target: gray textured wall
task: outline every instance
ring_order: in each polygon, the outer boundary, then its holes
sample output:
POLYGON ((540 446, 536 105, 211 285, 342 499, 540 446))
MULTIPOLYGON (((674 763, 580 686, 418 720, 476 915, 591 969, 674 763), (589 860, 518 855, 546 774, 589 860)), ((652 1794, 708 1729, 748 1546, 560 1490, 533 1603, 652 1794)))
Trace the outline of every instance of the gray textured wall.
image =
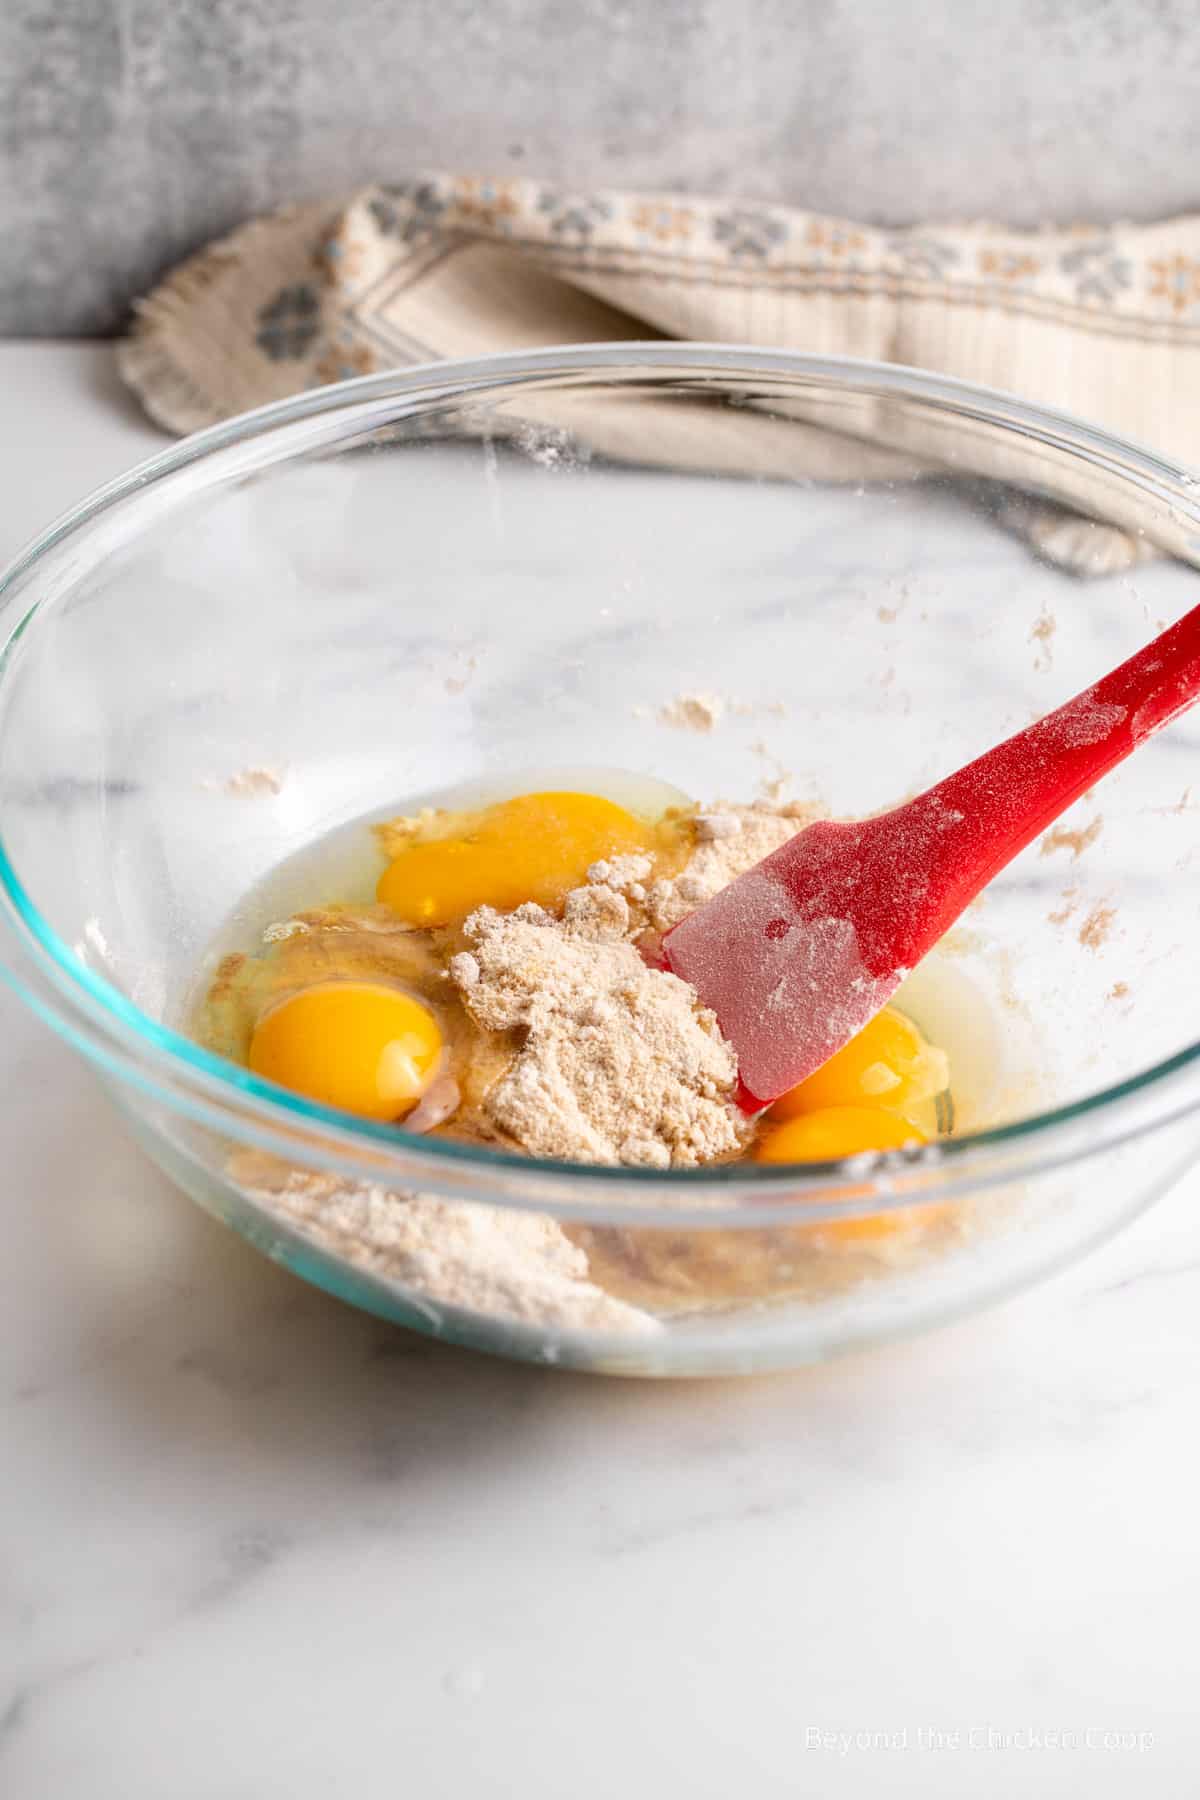
POLYGON ((260 208, 434 165, 544 172, 559 181, 669 185, 784 199, 888 222, 989 212, 1013 221, 1151 215, 1194 205, 1200 197, 1200 8, 1195 0, 0 0, 0 332, 102 332, 119 326, 128 301, 174 259, 260 208))

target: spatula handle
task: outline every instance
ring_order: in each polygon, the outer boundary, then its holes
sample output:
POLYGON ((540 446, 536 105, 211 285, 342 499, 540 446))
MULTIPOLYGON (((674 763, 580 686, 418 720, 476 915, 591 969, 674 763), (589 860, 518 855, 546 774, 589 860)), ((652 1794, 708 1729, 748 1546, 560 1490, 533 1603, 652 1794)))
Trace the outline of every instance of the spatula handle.
POLYGON ((1198 607, 1139 653, 1059 709, 995 747, 908 804, 868 820, 817 820, 732 883, 665 935, 662 947, 664 965, 694 986, 737 1051, 744 1103, 749 1111, 769 1102, 818 1067, 870 1019, 991 878, 1076 799, 1147 737, 1200 697, 1200 613, 1198 607))
POLYGON ((928 904, 912 918, 914 933, 905 948, 904 965, 911 967, 996 873, 1087 790, 1149 736, 1200 698, 1200 610, 1199 606, 1125 662, 1063 706, 966 765, 907 806, 887 816, 894 824, 909 814, 908 827, 921 839, 930 875, 928 904))

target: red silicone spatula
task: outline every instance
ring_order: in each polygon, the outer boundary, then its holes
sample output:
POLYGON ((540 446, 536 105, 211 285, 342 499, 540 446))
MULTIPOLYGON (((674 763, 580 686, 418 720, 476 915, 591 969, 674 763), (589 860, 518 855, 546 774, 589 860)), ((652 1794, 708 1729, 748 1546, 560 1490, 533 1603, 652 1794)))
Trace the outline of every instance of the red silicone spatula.
POLYGON ((880 816, 857 822, 818 821, 672 928, 662 941, 663 966, 694 985, 738 1053, 743 1106, 755 1111, 809 1075, 867 1023, 991 878, 1052 821, 1141 742, 1200 697, 1200 606, 1096 684, 911 801, 880 816))

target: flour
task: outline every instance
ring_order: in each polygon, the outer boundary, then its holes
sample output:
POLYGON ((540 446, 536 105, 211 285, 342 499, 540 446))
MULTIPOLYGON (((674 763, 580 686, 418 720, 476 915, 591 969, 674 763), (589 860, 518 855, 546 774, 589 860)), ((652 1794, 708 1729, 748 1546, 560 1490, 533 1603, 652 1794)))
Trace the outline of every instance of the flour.
POLYGON ((387 1281, 414 1290, 420 1305, 461 1309, 487 1317, 543 1327, 644 1334, 662 1329, 655 1318, 614 1298, 588 1279, 588 1258, 550 1217, 431 1196, 394 1193, 379 1186, 294 1168, 256 1151, 237 1157, 230 1171, 245 1193, 296 1226, 328 1252, 387 1281))
POLYGON ((1030 641, 1040 645, 1034 664, 1035 670, 1042 672, 1047 671, 1051 668, 1053 659, 1052 643, 1057 630, 1057 620, 1044 605, 1030 632, 1030 641))
POLYGON ((685 1167, 734 1157, 745 1148, 753 1130, 734 1103, 737 1059, 689 984, 646 966, 634 941, 645 931, 665 931, 811 822, 814 810, 797 804, 783 808, 715 806, 697 817, 695 846, 684 870, 673 880, 649 881, 653 864, 642 855, 617 856, 591 865, 587 886, 568 894, 561 919, 528 904, 505 916, 484 907, 463 928, 469 948, 452 957, 448 971, 472 1020, 486 1032, 517 1034, 520 1048, 480 1101, 483 1128, 532 1156, 656 1168, 685 1167))
POLYGON ((697 844, 683 873, 672 881, 657 881, 649 887, 647 898, 647 923, 655 930, 666 931, 792 837, 819 816, 818 808, 794 801, 781 806, 715 807, 700 815, 697 827, 697 844))
POLYGON ((448 971, 451 978, 461 990, 465 991, 477 985, 480 978, 479 964, 474 956, 465 951, 458 953, 451 958, 448 967, 448 971))
POLYGON ((698 692, 681 694, 658 709, 657 718, 660 723, 671 728, 707 734, 719 724, 725 713, 726 703, 719 695, 698 692))
POLYGON ((1073 861, 1077 860, 1099 836, 1103 828, 1103 816, 1098 814, 1086 828, 1074 830, 1058 824, 1041 839, 1040 856, 1045 857, 1060 849, 1070 849, 1073 861))
POLYGON ((1106 943, 1116 919, 1116 910, 1110 906, 1097 903, 1088 914, 1078 933, 1078 940, 1083 947, 1098 950, 1106 943))
POLYGON ((520 1031, 522 1044, 513 1062, 483 1097, 483 1111, 495 1130, 532 1156, 656 1168, 686 1167, 737 1155, 752 1129, 733 1101, 737 1070, 735 1055, 692 989, 672 975, 648 968, 629 936, 631 917, 628 900, 601 882, 569 893, 561 921, 531 906, 506 915, 482 907, 464 926, 479 978, 459 991, 474 1021, 490 1032, 520 1031))
MULTIPOLYGON (((615 856, 592 865, 586 885, 568 894, 561 918, 530 902, 505 915, 483 907, 469 918, 444 970, 470 1020, 495 1059, 483 1081, 442 1076, 409 1118, 408 1130, 442 1126, 460 1100, 483 1136, 535 1157, 649 1168, 688 1167, 738 1156, 754 1128, 734 1103, 737 1059, 690 985, 646 965, 634 941, 646 930, 665 930, 812 821, 813 808, 717 805, 696 816, 693 854, 675 880, 652 880, 653 864, 643 855, 615 856)), ((290 1166, 276 1158, 248 1152, 235 1157, 230 1173, 244 1191, 337 1257, 411 1291, 421 1303, 542 1327, 630 1334, 662 1329, 652 1316, 615 1298, 589 1278, 589 1257, 551 1217, 389 1189, 290 1166)), ((278 928, 281 941, 294 930, 350 928, 350 920, 311 914, 278 928)), ((363 916, 354 929, 379 923, 363 916)))
POLYGON ((210 778, 201 781, 201 786, 210 791, 219 791, 238 796, 250 796, 264 794, 279 795, 284 784, 284 774, 266 767, 252 766, 235 772, 222 781, 210 778))
POLYGON ((694 823, 698 841, 710 841, 721 840, 737 836, 742 832, 742 819, 734 812, 701 813, 696 816, 694 823))

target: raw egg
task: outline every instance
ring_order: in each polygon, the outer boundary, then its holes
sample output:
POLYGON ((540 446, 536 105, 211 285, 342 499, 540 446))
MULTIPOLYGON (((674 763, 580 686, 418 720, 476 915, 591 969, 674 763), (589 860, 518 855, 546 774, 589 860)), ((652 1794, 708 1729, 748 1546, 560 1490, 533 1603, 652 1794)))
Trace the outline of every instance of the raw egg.
MULTIPOLYGON (((781 1122, 830 1108, 875 1108, 904 1115, 946 1090, 949 1078, 946 1054, 927 1043, 913 1023, 894 1008, 885 1008, 821 1067, 774 1103, 769 1116, 781 1122)), ((849 1154, 858 1149, 891 1146, 856 1144, 849 1151, 835 1150, 832 1155, 849 1154)))
MULTIPOLYGON (((767 1163, 799 1163, 839 1160, 867 1152, 894 1150, 928 1141, 929 1134, 914 1121, 914 1112, 947 1090, 950 1070, 944 1052, 927 1043, 915 1025, 895 1008, 885 1008, 818 1070, 776 1101, 752 1154, 755 1161, 767 1163)), ((881 1213, 823 1222, 812 1227, 813 1232, 834 1243, 876 1240, 929 1223, 940 1209, 932 1206, 915 1206, 881 1213)))
POLYGON ((754 1148, 755 1161, 781 1163, 839 1160, 866 1151, 883 1151, 926 1142, 925 1136, 903 1116, 874 1106, 835 1105, 804 1113, 766 1130, 754 1148))
POLYGON ((457 923, 482 904, 507 912, 530 900, 550 909, 559 908, 568 892, 585 881, 588 868, 595 862, 619 855, 654 852, 658 829, 612 801, 591 793, 554 791, 521 795, 466 816, 450 817, 449 829, 417 835, 395 856, 378 882, 377 899, 416 928, 457 923))
POLYGON ((323 1104, 378 1121, 398 1120, 411 1109, 437 1072, 444 1040, 435 1017, 424 1005, 401 990, 383 984, 332 980, 304 989, 277 1003, 261 1018, 250 1040, 248 1065, 257 1074, 323 1104))
MULTIPOLYGON (((795 1163, 835 1161, 868 1151, 886 1151, 926 1142, 926 1136, 901 1115, 873 1106, 835 1105, 804 1113, 766 1130, 753 1148, 753 1160, 763 1163, 795 1163)), ((876 1240, 929 1223, 940 1210, 937 1206, 920 1205, 863 1216, 822 1221, 810 1227, 813 1233, 830 1241, 843 1242, 876 1240)))

